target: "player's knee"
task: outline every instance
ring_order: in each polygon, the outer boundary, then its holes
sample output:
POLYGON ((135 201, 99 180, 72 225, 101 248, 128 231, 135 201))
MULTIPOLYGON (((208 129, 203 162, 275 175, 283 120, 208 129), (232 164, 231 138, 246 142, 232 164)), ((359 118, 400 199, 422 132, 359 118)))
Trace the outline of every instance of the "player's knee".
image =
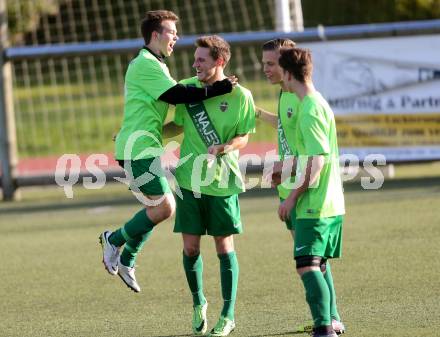
POLYGON ((184 254, 189 257, 191 257, 196 256, 200 254, 200 241, 201 237, 196 235, 182 233, 184 254))
POLYGON ((308 271, 315 270, 320 270, 321 260, 322 262, 323 258, 319 256, 307 255, 309 256, 301 256, 296 258, 296 267, 297 271, 300 276, 306 272, 308 271))
POLYGON ((166 195, 166 196, 162 202, 158 207, 160 208, 159 216, 160 220, 161 221, 165 220, 169 218, 174 214, 176 206, 175 201, 172 195, 166 195))
POLYGON ((217 253, 220 254, 226 254, 230 252, 234 251, 234 247, 233 236, 231 235, 229 236, 220 236, 214 237, 216 248, 217 253))
POLYGON ((184 254, 189 257, 193 257, 199 255, 200 253, 200 247, 196 245, 187 245, 189 246, 184 246, 184 254))

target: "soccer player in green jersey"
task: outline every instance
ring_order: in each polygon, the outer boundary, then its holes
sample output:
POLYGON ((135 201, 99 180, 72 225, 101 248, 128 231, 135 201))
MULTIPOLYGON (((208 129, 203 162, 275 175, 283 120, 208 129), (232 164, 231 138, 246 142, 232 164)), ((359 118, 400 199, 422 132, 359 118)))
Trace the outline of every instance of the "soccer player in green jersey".
POLYGON ((325 275, 329 272, 328 268, 327 259, 340 257, 341 253, 343 214, 345 214, 344 198, 340 173, 336 128, 334 115, 329 105, 321 95, 314 87, 312 80, 312 61, 310 51, 298 48, 281 49, 279 63, 283 70, 283 82, 287 90, 296 93, 300 100, 300 104, 297 114, 297 128, 294 136, 297 155, 296 164, 296 179, 294 188, 286 199, 280 206, 278 212, 280 219, 284 221, 291 217, 293 207, 296 211, 294 255, 297 269, 305 288, 307 302, 310 308, 314 324, 313 337, 333 337, 337 336, 332 323, 335 314, 332 310, 336 300, 332 281, 331 287, 325 275))
MULTIPOLYGON (((183 265, 193 301, 193 313, 192 326, 194 335, 203 335, 207 330, 206 310, 208 305, 203 290, 203 264, 200 249, 201 236, 207 234, 213 236, 220 264, 220 279, 224 304, 217 323, 210 332, 209 336, 227 336, 235 327, 234 310, 238 281, 239 267, 234 247, 233 235, 242 232, 238 194, 245 191, 244 182, 238 164, 238 150, 244 147, 248 141, 249 133, 253 133, 255 128, 255 114, 253 98, 249 90, 237 84, 231 93, 207 100, 199 104, 176 105, 174 123, 183 127, 184 137, 181 148, 179 165, 176 169, 176 178, 182 198, 177 197, 177 206, 174 232, 182 233, 183 241, 183 265)), ((227 42, 218 36, 203 36, 196 41, 195 60, 193 66, 198 76, 181 81, 185 84, 203 87, 225 78, 224 69, 230 58, 230 48, 227 42)))
MULTIPOLYGON (((274 167, 272 181, 273 185, 277 187, 281 204, 288 197, 291 192, 293 186, 294 178, 281 182, 282 163, 288 157, 296 156, 295 134, 297 129, 297 125, 298 109, 300 105, 300 100, 295 92, 289 92, 283 81, 283 71, 278 62, 281 48, 291 48, 295 47, 295 43, 291 40, 282 38, 278 38, 266 42, 263 46, 262 58, 263 70, 268 80, 271 84, 280 86, 280 92, 278 104, 278 114, 276 115, 258 107, 256 109, 257 118, 277 128, 278 143, 278 147, 280 162, 275 162, 274 167)), ((334 300, 331 308, 333 320, 333 328, 339 333, 344 332, 345 328, 343 324, 340 320, 340 316, 337 310, 336 301, 334 300)), ((295 236, 295 226, 296 218, 294 206, 290 215, 286 220, 286 226, 294 239, 295 236)), ((326 280, 332 294, 335 294, 332 275, 329 262, 327 262, 323 271, 326 280)), ((302 331, 311 331, 312 326, 308 325, 297 328, 302 331)))
POLYGON ((140 26, 145 45, 129 64, 125 77, 124 116, 121 128, 116 138, 116 146, 115 157, 125 170, 130 183, 130 188, 140 196, 145 207, 136 213, 125 225, 113 232, 105 231, 100 236, 103 253, 103 264, 111 275, 119 275, 126 285, 135 292, 140 292, 140 287, 135 277, 134 267, 136 256, 157 224, 170 217, 175 211, 175 201, 161 167, 160 158, 162 151, 162 127, 170 104, 198 102, 213 97, 231 92, 235 82, 235 78, 223 79, 203 88, 197 88, 178 84, 170 75, 164 59, 172 54, 174 46, 178 39, 176 25, 178 18, 173 12, 164 10, 148 11, 140 26), (124 246, 121 254, 119 250, 124 246))
MULTIPOLYGON (((268 41, 262 47, 263 51, 262 60, 264 73, 271 84, 280 86, 280 90, 278 104, 278 113, 274 114, 265 110, 260 108, 256 108, 257 117, 273 126, 277 129, 278 143, 278 149, 280 161, 274 164, 273 176, 274 176, 273 182, 277 184, 278 191, 281 202, 289 195, 290 189, 286 187, 287 183, 292 183, 291 179, 284 184, 281 184, 281 173, 282 163, 285 157, 292 157, 295 153, 295 149, 293 137, 288 136, 294 134, 296 126, 296 111, 299 104, 299 100, 295 93, 290 93, 284 88, 282 80, 282 70, 278 63, 280 47, 294 47, 295 43, 291 40, 282 38, 268 41)), ((294 239, 294 221, 295 217, 291 217, 291 220, 286 221, 286 226, 294 239)))

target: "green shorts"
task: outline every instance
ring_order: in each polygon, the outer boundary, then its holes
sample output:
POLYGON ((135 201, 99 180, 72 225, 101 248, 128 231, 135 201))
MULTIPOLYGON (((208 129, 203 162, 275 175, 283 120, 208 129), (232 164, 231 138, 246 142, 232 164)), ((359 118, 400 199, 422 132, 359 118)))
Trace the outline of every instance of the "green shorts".
MULTIPOLYGON (((296 208, 294 207, 291 212, 290 215, 290 219, 286 221, 285 220, 286 227, 288 230, 293 231, 295 230, 296 216, 296 208)), ((284 199, 280 197, 280 203, 281 203, 286 199, 284 199)))
MULTIPOLYGON (((135 179, 147 172, 150 174, 145 177, 146 182, 140 186, 138 186, 139 190, 145 195, 163 195, 166 193, 172 193, 165 175, 165 173, 160 165, 160 157, 154 157, 156 158, 133 160, 130 161, 132 174, 135 179), (154 166, 151 165, 154 163, 154 166)), ((125 169, 123 160, 118 160, 119 165, 125 169)))
POLYGON ((200 198, 196 198, 191 190, 181 189, 183 199, 176 195, 176 212, 174 232, 197 235, 226 236, 234 234, 238 234, 242 232, 242 227, 238 194, 227 196, 213 196, 204 194, 200 194, 200 198))
POLYGON ((344 215, 342 215, 332 217, 315 219, 297 219, 296 222, 295 233, 294 256, 295 257, 311 255, 329 258, 336 258, 341 256, 342 246, 342 231, 344 215))

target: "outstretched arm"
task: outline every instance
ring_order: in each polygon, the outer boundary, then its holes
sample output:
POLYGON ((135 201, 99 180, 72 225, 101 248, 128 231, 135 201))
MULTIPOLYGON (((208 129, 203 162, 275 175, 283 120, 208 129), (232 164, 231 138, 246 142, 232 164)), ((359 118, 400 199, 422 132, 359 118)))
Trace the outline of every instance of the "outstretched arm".
POLYGON ((179 104, 192 103, 198 102, 214 97, 226 94, 231 92, 233 88, 237 83, 237 80, 235 76, 231 76, 223 80, 214 82, 212 85, 203 88, 199 88, 191 86, 187 86, 182 84, 177 84, 169 89, 160 96, 159 99, 160 100, 173 105, 179 104))
POLYGON ((278 117, 277 115, 263 109, 259 107, 256 107, 255 111, 256 113, 256 118, 257 118, 270 125, 275 128, 279 127, 278 126, 278 117))

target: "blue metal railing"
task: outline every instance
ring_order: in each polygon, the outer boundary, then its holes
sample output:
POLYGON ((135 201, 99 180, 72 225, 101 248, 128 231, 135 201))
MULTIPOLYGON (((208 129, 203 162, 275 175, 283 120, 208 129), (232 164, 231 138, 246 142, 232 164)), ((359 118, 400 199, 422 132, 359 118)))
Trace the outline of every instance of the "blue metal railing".
MULTIPOLYGON (((232 45, 241 44, 251 44, 260 43, 275 38, 290 38, 298 42, 307 42, 325 40, 331 40, 352 39, 394 36, 401 36, 417 34, 440 34, 440 20, 427 20, 423 21, 417 21, 390 23, 370 24, 325 27, 321 26, 313 28, 308 28, 301 32, 283 32, 269 31, 247 32, 218 34, 224 38, 232 45)), ((32 46, 12 47, 5 50, 5 55, 8 60, 17 60, 41 58, 66 57, 86 55, 109 54, 123 54, 135 51, 143 45, 142 39, 129 39, 125 40, 105 41, 44 45, 32 46)), ((196 39, 199 35, 191 35, 180 38, 175 48, 188 48, 193 46, 196 39)))

